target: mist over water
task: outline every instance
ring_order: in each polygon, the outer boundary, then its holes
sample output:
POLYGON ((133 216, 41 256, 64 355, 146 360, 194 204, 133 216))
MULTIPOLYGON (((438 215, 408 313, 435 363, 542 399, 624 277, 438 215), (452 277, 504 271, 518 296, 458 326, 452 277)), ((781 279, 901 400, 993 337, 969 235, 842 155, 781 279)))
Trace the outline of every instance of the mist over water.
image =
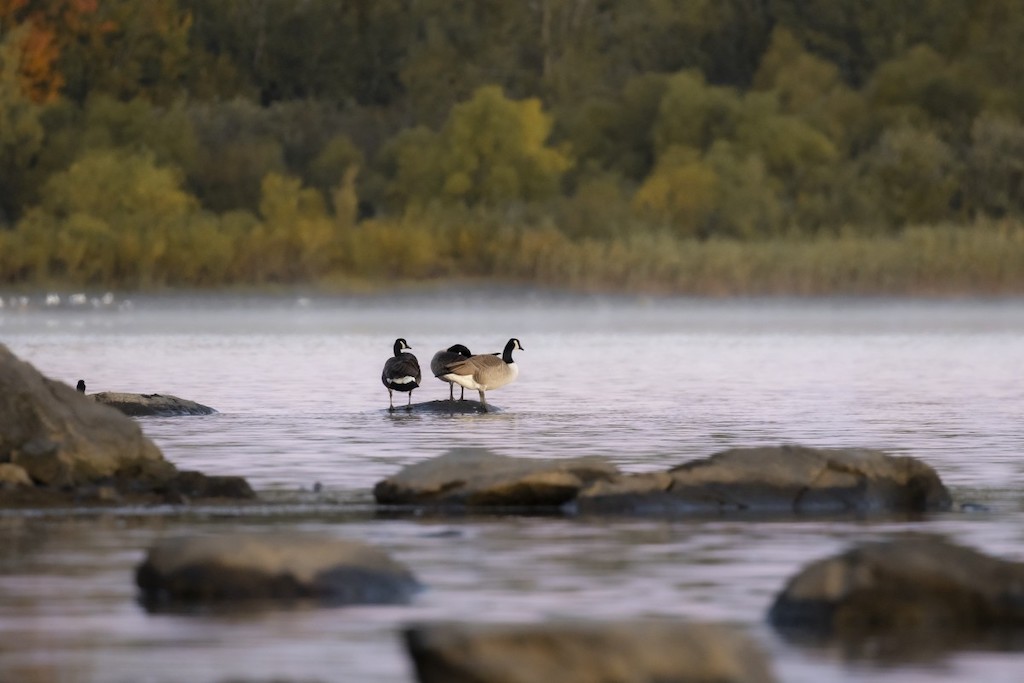
MULTIPOLYGON (((212 417, 142 418, 142 428, 180 468, 246 476, 258 491, 298 501, 286 515, 272 510, 114 513, 70 516, 16 514, 0 516, 0 680, 93 681, 219 681, 231 678, 408 682, 412 676, 396 635, 401 625, 421 619, 518 620, 659 616, 730 621, 747 625, 772 653, 781 681, 1017 681, 1024 653, 957 653, 941 661, 884 666, 845 662, 832 652, 798 648, 780 641, 763 623, 766 609, 786 580, 808 561, 842 550, 851 543, 909 529, 941 533, 992 554, 1023 562, 1024 388, 1024 301, 748 300, 712 301, 555 296, 509 291, 473 295, 334 298, 146 298, 100 310, 36 306, 0 309, 0 341, 49 376, 71 384, 85 378, 89 390, 172 394, 217 408, 212 417), (403 466, 461 446, 484 446, 506 455, 533 457, 607 456, 626 471, 658 470, 729 447, 784 443, 826 447, 858 446, 917 456, 935 467, 958 501, 985 504, 990 512, 942 514, 919 522, 885 520, 585 519, 496 517, 388 519, 372 513, 370 488, 403 466), (415 571, 428 588, 410 607, 297 610, 247 615, 149 615, 136 604, 132 571, 154 539, 173 533, 239 533, 271 526, 362 539, 386 549, 415 571), (380 371, 396 337, 406 338, 426 370, 433 352, 459 342, 476 352, 500 351, 510 336, 522 340, 519 380, 487 396, 501 411, 486 415, 390 414, 380 371)), ((448 386, 427 373, 412 402, 448 398, 448 386)))

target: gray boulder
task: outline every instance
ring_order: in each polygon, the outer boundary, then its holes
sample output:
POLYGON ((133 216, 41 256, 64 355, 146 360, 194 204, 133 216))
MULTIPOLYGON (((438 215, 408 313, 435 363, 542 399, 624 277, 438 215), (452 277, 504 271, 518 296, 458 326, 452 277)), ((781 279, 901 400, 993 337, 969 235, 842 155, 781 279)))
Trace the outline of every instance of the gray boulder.
POLYGON ((581 492, 574 505, 582 513, 694 514, 748 511, 768 513, 917 512, 950 509, 950 495, 933 468, 911 457, 899 457, 868 449, 819 449, 788 446, 732 449, 661 472, 629 475, 605 481, 596 481, 581 492))
POLYGON ((195 402, 170 395, 109 392, 99 392, 88 396, 95 401, 118 410, 126 415, 134 417, 157 416, 163 417, 197 415, 209 415, 217 412, 215 409, 195 402))
POLYGON ((46 378, 30 365, 16 358, 6 346, 0 345, 0 461, 19 465, 35 483, 50 486, 73 486, 112 476, 127 468, 149 469, 154 465, 165 462, 159 449, 144 435, 137 424, 118 413, 85 398, 69 386, 46 378))
POLYGON ((884 541, 864 543, 837 556, 813 562, 791 578, 770 609, 769 620, 780 632, 800 640, 838 640, 859 654, 908 653, 982 641, 1007 642, 1006 635, 1019 637, 1024 631, 1024 564, 989 556, 934 536, 907 535, 884 541))
POLYGON ((561 683, 655 683, 673 681, 692 683, 768 683, 775 680, 767 657, 750 639, 737 631, 716 625, 648 621, 644 622, 505 625, 437 624, 415 626, 406 630, 405 640, 420 683, 535 683, 541 681, 557 681, 561 683))
POLYGON ((603 458, 589 457, 566 459, 543 459, 515 458, 499 455, 485 449, 464 449, 454 449, 443 455, 406 467, 395 475, 376 484, 374 494, 378 503, 466 507, 557 507, 573 499, 582 488, 591 482, 611 479, 619 474, 616 467, 603 458))
POLYGON ((275 534, 174 538, 161 541, 150 549, 144 562, 137 567, 136 582, 141 590, 143 603, 152 610, 203 604, 229 604, 243 602, 312 600, 333 605, 407 603, 420 586, 410 571, 381 550, 360 542, 341 540, 328 536, 275 534))
POLYGON ((0 486, 0 507, 42 507, 84 503, 100 504, 180 501, 188 497, 251 497, 253 493, 243 479, 236 477, 207 477, 199 473, 179 472, 143 433, 138 423, 119 412, 87 398, 67 385, 46 378, 30 365, 18 359, 4 346, 0 344, 0 466, 4 466, 4 486, 0 486))

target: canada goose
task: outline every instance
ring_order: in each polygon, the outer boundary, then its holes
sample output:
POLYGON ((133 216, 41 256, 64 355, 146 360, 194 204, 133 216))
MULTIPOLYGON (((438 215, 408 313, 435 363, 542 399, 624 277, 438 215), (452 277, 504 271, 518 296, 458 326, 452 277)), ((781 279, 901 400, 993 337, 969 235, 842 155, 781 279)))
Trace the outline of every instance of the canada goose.
POLYGON ((389 392, 390 411, 394 411, 393 400, 393 390, 409 392, 409 401, 407 405, 407 410, 411 410, 411 392, 420 385, 421 373, 418 361, 413 354, 403 352, 412 349, 405 340, 399 337, 395 342, 393 347, 394 355, 385 362, 381 378, 383 383, 389 392))
POLYGON ((84 381, 85 380, 79 379, 76 387, 77 391, 84 394, 86 391, 86 385, 84 381))
POLYGON ((518 368, 512 357, 512 350, 524 350, 519 340, 511 337, 505 346, 500 358, 490 354, 476 355, 449 363, 443 369, 443 374, 435 374, 442 379, 454 382, 465 388, 478 390, 483 410, 487 411, 485 391, 499 388, 515 380, 518 375, 518 368))
MULTIPOLYGON (((450 400, 453 401, 454 397, 453 393, 454 381, 443 376, 446 372, 445 367, 450 364, 471 357, 472 353, 467 347, 461 344, 456 344, 444 350, 438 351, 433 357, 430 364, 431 370, 435 377, 448 383, 450 388, 450 400)), ((465 388, 463 385, 460 400, 464 400, 464 394, 465 388)))

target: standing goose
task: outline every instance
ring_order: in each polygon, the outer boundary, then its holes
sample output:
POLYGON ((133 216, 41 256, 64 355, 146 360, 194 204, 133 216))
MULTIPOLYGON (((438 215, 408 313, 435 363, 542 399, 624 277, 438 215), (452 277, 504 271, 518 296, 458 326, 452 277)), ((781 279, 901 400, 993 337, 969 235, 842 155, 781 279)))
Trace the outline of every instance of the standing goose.
MULTIPOLYGON (((441 376, 446 372, 445 367, 450 364, 458 361, 470 358, 472 355, 471 351, 465 346, 461 344, 455 344, 447 349, 439 351, 433 356, 430 365, 431 370, 435 377, 448 383, 450 388, 450 401, 454 401, 453 389, 454 385, 454 381, 441 376)), ((460 400, 464 400, 464 394, 465 388, 463 385, 460 400)))
POLYGON ((393 349, 394 355, 385 362, 381 378, 383 383, 389 392, 389 410, 393 411, 393 391, 409 392, 409 399, 406 410, 411 410, 411 392, 420 385, 421 373, 418 361, 413 354, 404 352, 412 349, 403 338, 399 338, 394 343, 393 349))
POLYGON ((443 368, 443 374, 435 375, 446 381, 451 381, 463 387, 478 390, 483 410, 487 411, 485 396, 487 390, 499 388, 515 380, 518 375, 518 368, 512 356, 512 350, 524 350, 519 340, 512 337, 507 343, 500 358, 490 354, 476 355, 450 363, 443 368))

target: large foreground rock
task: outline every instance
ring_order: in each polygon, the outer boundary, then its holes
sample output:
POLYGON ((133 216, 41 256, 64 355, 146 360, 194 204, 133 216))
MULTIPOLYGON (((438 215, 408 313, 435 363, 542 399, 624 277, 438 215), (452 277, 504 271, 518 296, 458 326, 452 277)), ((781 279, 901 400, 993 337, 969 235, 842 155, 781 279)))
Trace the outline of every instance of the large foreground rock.
POLYGON ((97 402, 116 409, 125 414, 134 417, 157 416, 165 417, 195 415, 209 415, 217 412, 214 408, 171 395, 155 394, 146 394, 111 392, 99 392, 88 396, 97 402))
POLYGON ((775 513, 916 512, 949 509, 951 502, 950 495, 933 468, 911 457, 895 457, 878 451, 862 449, 820 449, 788 446, 732 449, 661 472, 632 475, 594 483, 581 492, 576 501, 576 510, 585 513, 714 513, 744 511, 775 513))
POLYGON ((618 469, 603 458, 591 457, 564 459, 543 459, 515 458, 499 455, 484 449, 453 449, 444 455, 404 468, 399 473, 375 485, 374 493, 377 503, 467 507, 532 507, 555 508, 574 498, 583 487, 592 482, 610 479, 618 475, 618 469))
POLYGON ((19 360, 4 346, 0 345, 0 462, 8 462, 23 468, 35 483, 50 486, 74 486, 113 476, 127 468, 148 469, 164 460, 161 452, 142 432, 137 424, 116 412, 86 399, 68 385, 45 378, 29 364, 19 360))
POLYGON ((533 683, 551 681, 562 683, 658 683, 662 682, 711 683, 767 683, 774 680, 768 659, 748 638, 733 630, 718 626, 664 622, 625 622, 612 624, 580 623, 506 626, 457 624, 420 625, 408 629, 405 634, 407 648, 414 662, 420 683, 533 683))
POLYGON ((65 384, 46 378, 30 365, 18 359, 4 346, 0 344, 0 464, 4 465, 0 487, 0 506, 28 507, 73 504, 164 501, 178 502, 191 497, 252 497, 252 489, 239 477, 208 477, 200 473, 178 471, 143 433, 138 423, 117 411, 89 399, 65 384))
POLYGON ((266 601, 314 600, 329 604, 387 604, 408 602, 420 586, 410 571, 381 550, 360 542, 341 540, 327 536, 280 534, 220 536, 166 539, 151 548, 145 561, 137 568, 136 581, 142 592, 143 603, 154 609, 190 605, 266 601))
POLYGON ((788 635, 809 640, 838 640, 855 647, 859 644, 874 653, 880 648, 898 652, 990 640, 1005 641, 1004 634, 1016 637, 1019 648, 1024 641, 1024 564, 988 556, 938 537, 909 535, 885 541, 864 543, 837 556, 813 562, 791 579, 772 606, 768 617, 773 625, 788 635))

